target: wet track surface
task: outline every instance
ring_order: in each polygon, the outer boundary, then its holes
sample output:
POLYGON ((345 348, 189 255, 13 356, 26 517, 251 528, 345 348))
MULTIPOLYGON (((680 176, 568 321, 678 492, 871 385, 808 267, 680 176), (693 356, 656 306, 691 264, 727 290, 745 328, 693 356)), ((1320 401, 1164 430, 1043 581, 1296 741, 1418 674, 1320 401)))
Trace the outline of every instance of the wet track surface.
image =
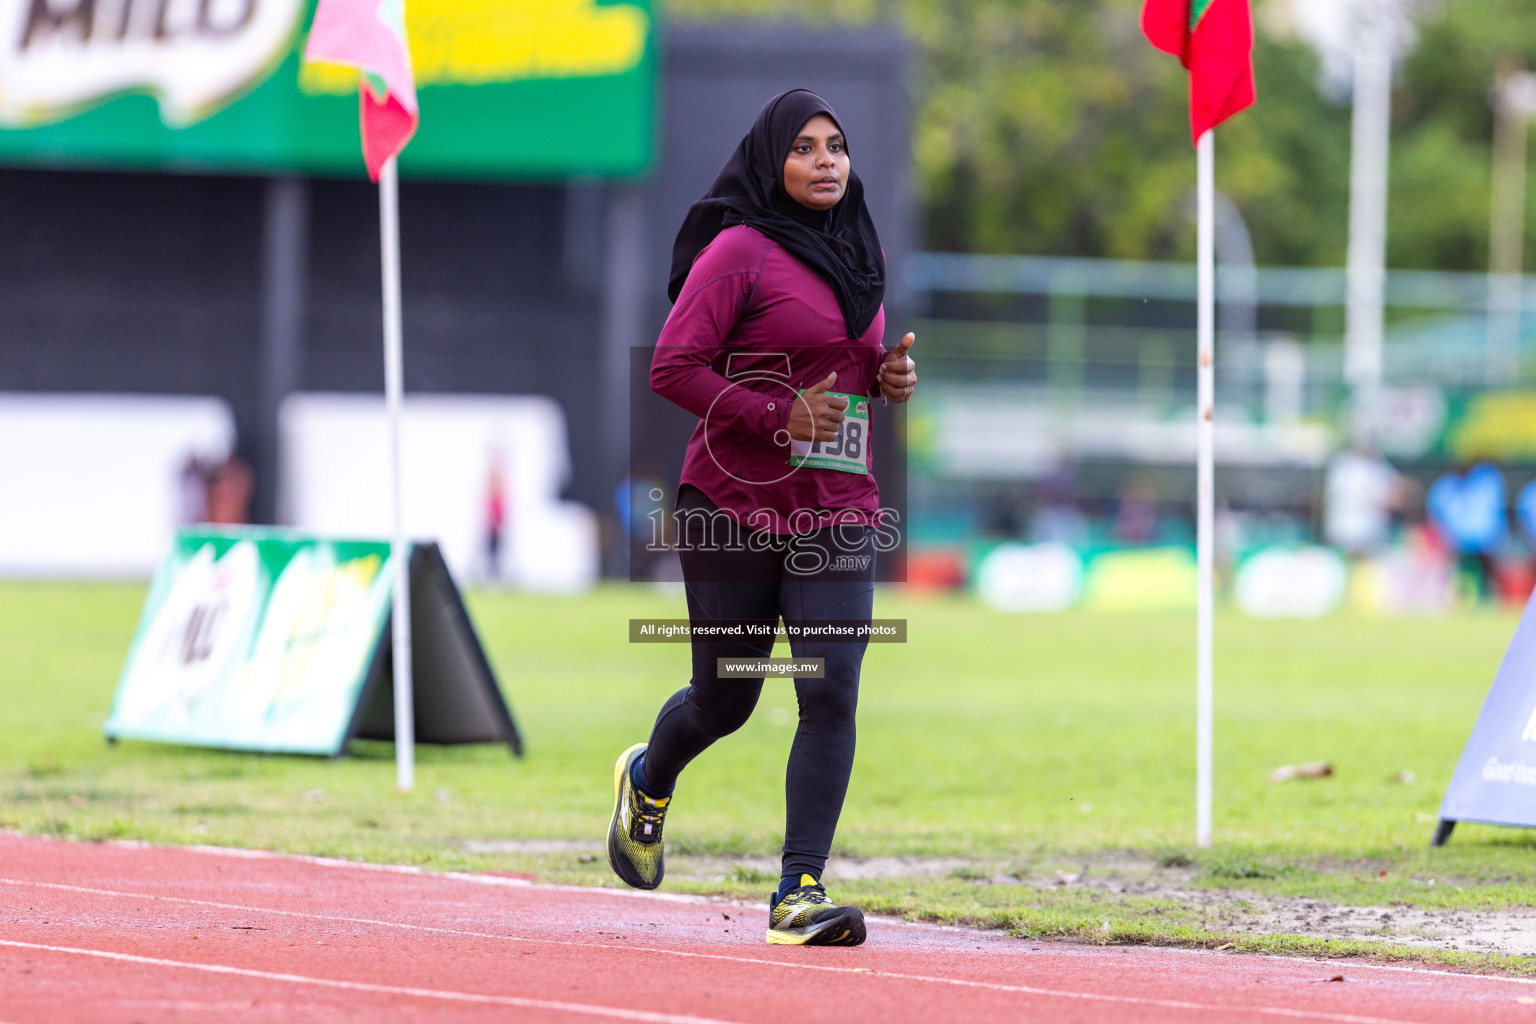
POLYGON ((767 908, 656 894, 536 885, 504 877, 442 874, 245 852, 63 842, 3 835, 0 848, 0 1024, 220 1020, 247 1021, 716 1021, 773 1023, 830 1021, 1135 1021, 1536 1022, 1536 985, 1520 980, 1360 964, 1132 947, 1087 947, 871 918, 867 945, 851 949, 769 947, 763 941, 767 908))

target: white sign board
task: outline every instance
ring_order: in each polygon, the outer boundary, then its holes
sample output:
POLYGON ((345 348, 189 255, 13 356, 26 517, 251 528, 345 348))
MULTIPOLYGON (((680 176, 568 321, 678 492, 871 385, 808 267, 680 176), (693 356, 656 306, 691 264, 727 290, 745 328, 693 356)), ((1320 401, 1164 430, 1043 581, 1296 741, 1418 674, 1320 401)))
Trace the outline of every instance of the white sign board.
POLYGON ((234 416, 221 398, 114 395, 0 393, 0 576, 148 577, 159 563, 176 528, 187 520, 183 491, 183 472, 192 458, 221 463, 231 452, 235 437, 234 416))
MULTIPOLYGON (((599 573, 597 524, 588 507, 559 498, 571 470, 564 415, 558 403, 544 396, 450 396, 408 395, 404 402, 402 425, 403 520, 407 537, 437 540, 456 580, 502 581, 528 589, 569 591, 592 585, 599 573)), ((386 536, 390 530, 384 400, 373 395, 297 394, 286 399, 280 412, 279 521, 317 535, 386 536)))

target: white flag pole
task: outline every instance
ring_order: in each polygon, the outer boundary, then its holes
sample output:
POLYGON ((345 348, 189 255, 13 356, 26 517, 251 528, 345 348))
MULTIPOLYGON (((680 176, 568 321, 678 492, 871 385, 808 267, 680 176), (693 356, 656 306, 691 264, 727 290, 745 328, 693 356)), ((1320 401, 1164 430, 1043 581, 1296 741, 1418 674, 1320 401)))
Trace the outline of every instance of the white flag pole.
POLYGON ((1380 389, 1384 371, 1383 328, 1394 18, 1395 0, 1365 0, 1352 5, 1357 8, 1353 60, 1353 98, 1347 259, 1344 376, 1357 401, 1369 401, 1380 389))
POLYGON ((393 684, 397 779, 397 788, 408 793, 414 786, 414 732, 408 548, 404 536, 402 511, 401 416, 403 385, 402 311, 398 217, 398 185, 396 159, 390 156, 381 169, 379 184, 384 323, 385 385, 390 484, 391 558, 395 574, 392 582, 393 684))
POLYGON ((1212 642, 1214 507, 1213 468, 1214 342, 1214 168, 1212 130, 1202 133, 1197 143, 1197 347, 1198 351, 1197 390, 1197 729, 1196 839, 1199 847, 1210 847, 1212 839, 1212 772, 1213 708, 1212 642))

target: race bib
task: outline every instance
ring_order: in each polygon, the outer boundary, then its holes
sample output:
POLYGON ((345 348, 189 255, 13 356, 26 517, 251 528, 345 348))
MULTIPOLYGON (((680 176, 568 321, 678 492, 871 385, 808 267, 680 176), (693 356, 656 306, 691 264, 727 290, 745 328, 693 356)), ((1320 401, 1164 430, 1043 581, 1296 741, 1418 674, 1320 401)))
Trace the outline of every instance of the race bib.
POLYGON ((827 394, 845 398, 848 404, 835 438, 831 441, 815 442, 790 440, 789 464, 798 467, 832 470, 868 476, 866 454, 869 432, 869 398, 862 396, 828 391, 827 394))

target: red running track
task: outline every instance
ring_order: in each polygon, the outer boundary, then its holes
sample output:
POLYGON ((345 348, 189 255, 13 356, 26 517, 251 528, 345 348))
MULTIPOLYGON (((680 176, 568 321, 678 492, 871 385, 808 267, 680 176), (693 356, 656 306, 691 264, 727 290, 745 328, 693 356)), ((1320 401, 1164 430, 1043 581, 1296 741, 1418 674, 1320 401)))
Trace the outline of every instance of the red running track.
POLYGON ((1521 980, 1359 964, 1134 947, 1084 947, 871 918, 867 945, 851 949, 771 947, 763 943, 767 908, 627 891, 541 886, 506 877, 445 874, 238 851, 73 843, 0 835, 0 1024, 220 1021, 647 1022, 654 1024, 953 1021, 1146 1022, 1322 1021, 1356 1024, 1536 1021, 1536 984, 1521 980))

